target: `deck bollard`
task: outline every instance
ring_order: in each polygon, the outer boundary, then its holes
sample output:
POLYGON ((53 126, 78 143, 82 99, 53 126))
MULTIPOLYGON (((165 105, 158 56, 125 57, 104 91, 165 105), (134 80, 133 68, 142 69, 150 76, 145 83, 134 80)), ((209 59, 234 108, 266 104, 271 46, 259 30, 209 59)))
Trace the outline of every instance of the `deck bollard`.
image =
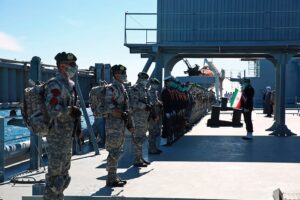
POLYGON ((222 97, 221 100, 221 110, 227 110, 227 108, 228 98, 222 97))
POLYGON ((4 118, 0 116, 0 183, 4 182, 4 169, 5 171, 4 162, 4 118))
POLYGON ((234 109, 233 111, 232 122, 232 126, 235 127, 240 127, 244 125, 239 121, 241 121, 241 117, 242 111, 241 109, 234 109))
POLYGON ((219 106, 212 106, 211 117, 211 119, 208 119, 207 124, 207 126, 214 127, 218 127, 220 124, 220 119, 219 121, 221 107, 219 106))

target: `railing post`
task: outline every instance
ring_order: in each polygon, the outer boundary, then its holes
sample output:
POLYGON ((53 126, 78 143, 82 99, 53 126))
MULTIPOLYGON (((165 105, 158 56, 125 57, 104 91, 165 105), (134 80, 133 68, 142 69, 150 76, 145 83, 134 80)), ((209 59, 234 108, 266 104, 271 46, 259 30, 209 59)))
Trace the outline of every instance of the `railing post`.
POLYGON ((99 84, 99 81, 103 79, 104 75, 104 64, 102 63, 96 63, 95 66, 95 72, 94 77, 95 75, 96 84, 99 84))
MULTIPOLYGON (((101 142, 100 140, 101 147, 104 147, 105 141, 105 134, 106 136, 105 129, 105 118, 101 117, 95 117, 94 115, 94 123, 96 126, 96 127, 100 129, 99 131, 101 142)), ((103 63, 96 63, 95 66, 95 78, 97 85, 102 80, 104 80, 104 69, 105 67, 103 63)))
POLYGON ((4 118, 0 116, 0 183, 4 182, 4 174, 5 168, 4 164, 5 166, 4 159, 4 118))
POLYGON ((94 135, 93 129, 90 122, 86 108, 84 100, 82 94, 79 84, 78 77, 78 73, 76 73, 75 78, 75 85, 77 92, 78 95, 80 100, 80 104, 84 115, 84 117, 86 121, 87 127, 89 131, 93 146, 95 153, 95 155, 99 155, 99 151, 98 146, 96 142, 95 133, 94 135))
POLYGON ((127 44, 127 12, 125 12, 125 20, 124 33, 124 43, 127 44))
MULTIPOLYGON (((42 141, 41 137, 34 135, 31 131, 30 136, 30 169, 37 169, 40 167, 41 159, 41 155, 40 155, 42 144, 41 146, 42 141)), ((41 79, 41 74, 40 70, 41 66, 41 58, 34 56, 31 61, 30 66, 30 78, 34 81, 42 80, 41 79)))
POLYGON ((105 64, 104 67, 104 80, 109 83, 112 82, 111 71, 110 72, 111 68, 110 64, 105 64))

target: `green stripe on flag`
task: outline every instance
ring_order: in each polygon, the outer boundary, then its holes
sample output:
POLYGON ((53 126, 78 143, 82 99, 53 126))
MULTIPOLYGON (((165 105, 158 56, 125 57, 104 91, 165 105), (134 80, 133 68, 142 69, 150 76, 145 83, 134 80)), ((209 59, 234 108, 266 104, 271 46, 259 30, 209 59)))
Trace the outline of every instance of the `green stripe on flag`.
POLYGON ((238 89, 236 88, 235 87, 235 91, 234 91, 230 100, 230 106, 232 107, 234 102, 236 98, 238 93, 238 89))

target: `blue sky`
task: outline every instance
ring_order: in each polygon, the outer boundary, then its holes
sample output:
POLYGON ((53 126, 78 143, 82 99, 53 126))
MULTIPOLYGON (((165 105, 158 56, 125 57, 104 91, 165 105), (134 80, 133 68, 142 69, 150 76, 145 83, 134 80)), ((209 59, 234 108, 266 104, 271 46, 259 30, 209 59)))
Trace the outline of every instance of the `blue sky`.
MULTIPOLYGON (((125 12, 152 13, 156 13, 156 0, 91 0, 87 1, 81 0, 22 0, 17 1, 7 0, 0 0, 0 58, 12 59, 28 61, 34 56, 40 56, 43 63, 50 64, 55 64, 54 57, 58 52, 65 51, 74 53, 79 58, 77 62, 80 68, 86 68, 97 63, 124 64, 128 69, 128 79, 134 83, 136 79, 137 73, 143 69, 146 59, 141 59, 139 54, 130 54, 128 48, 124 46, 124 28, 125 12)), ((218 69, 225 68, 228 76, 230 70, 236 73, 247 67, 247 63, 231 59, 213 59, 214 62, 218 69)), ((128 23, 136 28, 139 27, 148 27, 154 25, 145 19, 134 16, 128 19, 128 23)), ((175 67, 172 74, 177 75, 183 75, 183 72, 186 68, 183 62, 179 62, 175 67)), ((203 59, 190 59, 191 64, 197 63, 203 65, 203 59)))

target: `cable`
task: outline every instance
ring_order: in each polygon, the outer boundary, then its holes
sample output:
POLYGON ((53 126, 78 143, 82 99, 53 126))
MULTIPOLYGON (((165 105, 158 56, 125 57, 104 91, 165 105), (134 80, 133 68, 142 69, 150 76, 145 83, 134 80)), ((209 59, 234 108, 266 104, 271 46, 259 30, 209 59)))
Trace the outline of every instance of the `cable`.
POLYGON ((33 177, 31 176, 40 174, 45 173, 45 170, 43 171, 29 170, 24 171, 26 172, 21 172, 14 176, 10 179, 10 183, 17 184, 32 184, 41 183, 45 183, 45 179, 37 180, 33 177), (37 173, 32 173, 35 172, 37 173))
MULTIPOLYGON (((44 160, 43 161, 43 157, 36 144, 34 146, 38 152, 38 153, 41 157, 41 160, 43 164, 43 169, 42 171, 36 170, 26 170, 25 172, 21 172, 18 174, 14 176, 10 179, 10 183, 17 184, 32 184, 41 183, 45 183, 45 179, 37 180, 33 177, 31 176, 41 174, 46 172, 47 171, 45 167, 46 164, 44 160), (35 172, 37 173, 34 173, 35 172)), ((45 147, 45 151, 47 155, 48 153, 45 147)))

